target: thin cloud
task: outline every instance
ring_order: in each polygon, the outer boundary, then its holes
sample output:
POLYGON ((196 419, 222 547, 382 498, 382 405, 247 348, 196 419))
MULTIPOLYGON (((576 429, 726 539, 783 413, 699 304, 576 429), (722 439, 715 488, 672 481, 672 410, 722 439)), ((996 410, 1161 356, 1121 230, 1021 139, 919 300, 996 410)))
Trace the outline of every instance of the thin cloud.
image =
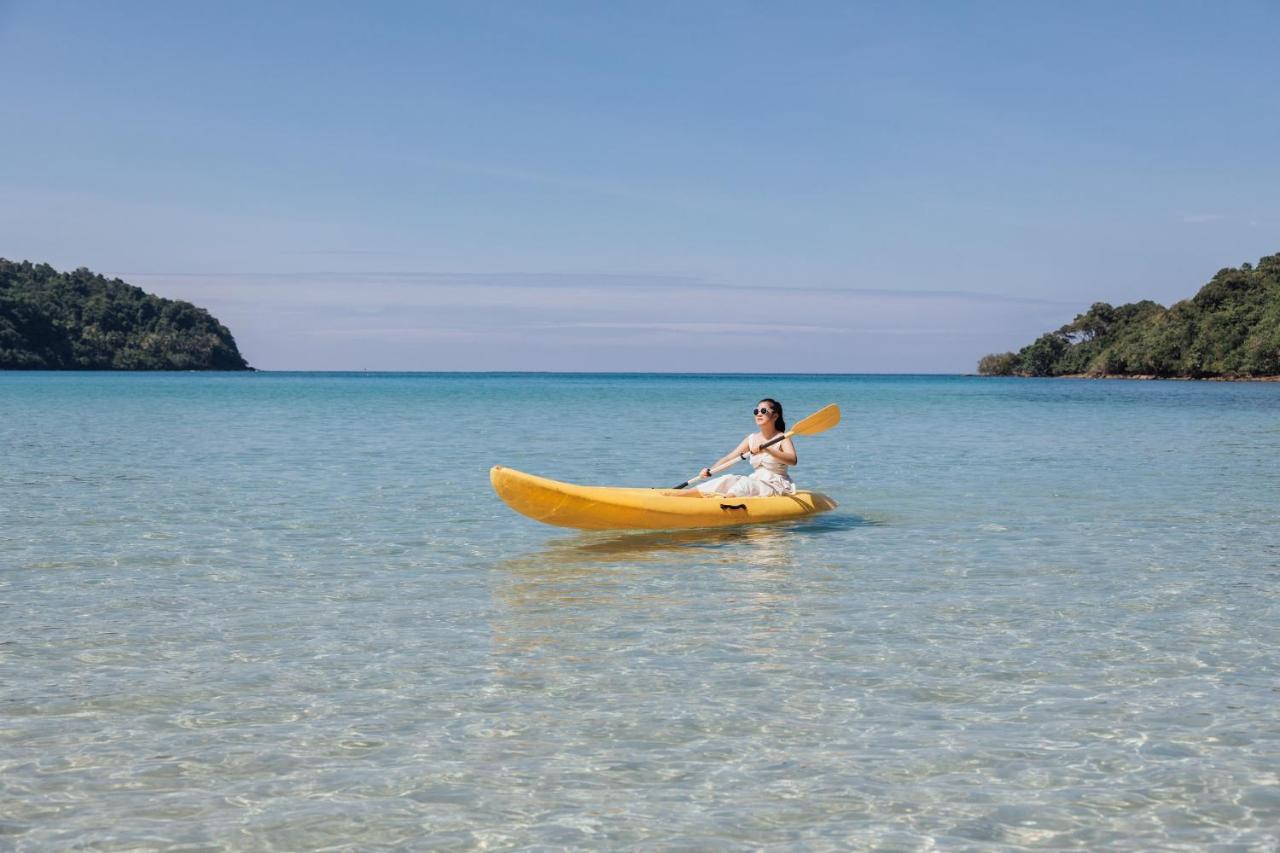
POLYGON ((328 250, 285 250, 280 252, 281 255, 290 256, 403 256, 406 252, 387 250, 332 249, 328 250))
POLYGON ((896 328, 821 326, 817 325, 765 323, 741 323, 582 322, 578 323, 551 323, 525 327, 530 328, 567 330, 617 330, 685 334, 754 334, 774 336, 786 333, 848 335, 945 335, 967 334, 973 330, 930 327, 896 328))
POLYGON ((205 306, 236 332, 238 344, 256 366, 268 369, 365 367, 431 369, 580 369, 585 359, 602 369, 708 369, 755 340, 786 343, 767 358, 775 370, 797 370, 819 359, 830 370, 920 371, 951 363, 969 369, 984 352, 1013 348, 1075 315, 1080 306, 1039 299, 960 291, 805 287, 760 289, 672 274, 474 273, 387 270, 353 273, 326 270, 319 273, 130 274, 133 283, 205 306))
POLYGON ((744 293, 778 292, 796 294, 839 295, 931 300, 946 299, 994 303, 1052 306, 1076 306, 1076 302, 977 291, 840 287, 821 287, 790 284, 768 285, 744 285, 711 281, 693 276, 671 274, 399 271, 370 270, 362 271, 236 272, 123 272, 114 274, 124 278, 147 279, 183 278, 216 279, 260 279, 266 281, 302 284, 323 283, 364 287, 372 283, 465 287, 573 290, 662 289, 726 291, 744 293))
POLYGON ((297 331, 296 334, 318 338, 345 339, 373 339, 397 341, 476 340, 500 334, 494 330, 477 330, 435 327, 362 327, 345 329, 306 329, 297 331))
POLYGON ((787 332, 830 334, 844 334, 853 331, 849 328, 799 324, 675 322, 592 322, 551 323, 541 324, 538 328, 599 330, 632 330, 694 334, 714 333, 719 334, 775 334, 787 332))

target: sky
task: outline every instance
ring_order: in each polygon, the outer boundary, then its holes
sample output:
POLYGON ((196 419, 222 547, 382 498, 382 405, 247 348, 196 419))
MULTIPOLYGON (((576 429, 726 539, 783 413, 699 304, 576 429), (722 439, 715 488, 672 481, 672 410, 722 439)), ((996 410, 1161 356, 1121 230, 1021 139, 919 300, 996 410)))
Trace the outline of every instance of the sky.
POLYGON ((798 2, 402 2, 338 3, 0 2, 0 257, 92 270, 208 309, 231 329, 250 364, 268 370, 557 370, 767 372, 971 373, 982 354, 1017 349, 1099 302, 1187 299, 1218 270, 1280 251, 1280 2, 798 2))

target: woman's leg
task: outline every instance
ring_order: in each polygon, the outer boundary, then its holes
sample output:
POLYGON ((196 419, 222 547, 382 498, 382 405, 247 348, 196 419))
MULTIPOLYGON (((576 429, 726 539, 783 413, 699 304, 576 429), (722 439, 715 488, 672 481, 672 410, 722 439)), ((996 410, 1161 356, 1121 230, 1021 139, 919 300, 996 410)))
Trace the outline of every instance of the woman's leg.
POLYGON ((737 481, 749 479, 743 476, 730 474, 721 476, 707 481, 696 486, 696 490, 704 496, 725 495, 733 495, 737 481))
POLYGON ((665 494, 684 497, 693 496, 716 497, 767 497, 781 493, 765 481, 742 475, 723 475, 704 482, 686 490, 665 492, 665 494))

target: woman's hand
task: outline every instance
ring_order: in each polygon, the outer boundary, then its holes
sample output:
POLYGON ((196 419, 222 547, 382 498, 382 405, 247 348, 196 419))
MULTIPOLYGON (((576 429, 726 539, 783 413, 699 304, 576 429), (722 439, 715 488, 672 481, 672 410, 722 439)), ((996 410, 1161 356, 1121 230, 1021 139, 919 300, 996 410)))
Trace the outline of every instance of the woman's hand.
POLYGON ((789 439, 785 439, 774 446, 763 449, 765 452, 787 465, 797 465, 798 459, 794 446, 789 439))
POLYGON ((700 472, 699 476, 703 478, 709 478, 711 475, 711 471, 710 467, 704 467, 700 472))

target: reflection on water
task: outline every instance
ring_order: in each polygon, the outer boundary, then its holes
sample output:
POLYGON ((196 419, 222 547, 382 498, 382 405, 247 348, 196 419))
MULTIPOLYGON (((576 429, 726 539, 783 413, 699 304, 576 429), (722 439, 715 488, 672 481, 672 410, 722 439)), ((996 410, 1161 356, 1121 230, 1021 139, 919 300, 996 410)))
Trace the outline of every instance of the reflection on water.
POLYGON ((632 532, 586 532, 550 540, 539 550, 494 564, 490 574, 495 611, 490 620, 495 674, 505 684, 526 684, 531 678, 541 685, 573 682, 576 662, 611 657, 651 629, 675 635, 707 619, 705 595, 717 588, 729 618, 739 627, 730 642, 760 667, 777 658, 776 635, 791 618, 790 605, 798 593, 813 594, 815 581, 795 578, 797 563, 805 559, 801 543, 819 536, 834 536, 877 524, 852 514, 830 514, 813 519, 729 528, 632 532))
POLYGON ((491 572, 492 592, 505 617, 494 620, 495 634, 534 634, 533 644, 544 643, 543 632, 563 633, 572 619, 626 619, 634 609, 669 608, 686 603, 690 586, 677 582, 678 575, 715 573, 721 582, 741 587, 748 604, 763 605, 779 599, 794 567, 796 546, 810 537, 838 534, 877 524, 855 515, 835 512, 812 519, 729 528, 631 532, 585 532, 550 540, 536 551, 494 564, 491 572))
POLYGON ((564 538, 551 540, 539 551, 500 563, 494 569, 523 573, 531 571, 557 571, 567 566, 588 565, 604 565, 660 559, 665 564, 704 561, 710 551, 723 551, 721 556, 750 565, 776 565, 786 559, 785 543, 796 537, 828 534, 878 524, 855 515, 840 513, 831 513, 807 519, 737 527, 635 532, 584 532, 564 538))
MULTIPOLYGON (((832 672, 825 649, 832 633, 845 631, 838 614, 847 606, 850 577, 828 568, 832 555, 853 550, 876 524, 851 514, 831 514, 808 520, 733 528, 557 536, 533 551, 493 565, 489 573, 491 595, 488 699, 504 708, 502 736, 482 739, 470 760, 523 797, 527 790, 530 812, 548 811, 540 791, 565 792, 594 804, 587 838, 612 840, 617 826, 650 820, 660 824, 687 810, 702 813, 705 792, 723 786, 738 804, 725 809, 724 825, 687 835, 690 848, 743 843, 771 832, 776 839, 821 820, 827 807, 792 785, 816 767, 828 734, 815 720, 836 718, 835 731, 855 731, 862 693, 832 672), (671 789, 663 805, 644 804, 645 791, 671 789)), ((646 835, 624 832, 616 838, 643 841, 646 835)))

